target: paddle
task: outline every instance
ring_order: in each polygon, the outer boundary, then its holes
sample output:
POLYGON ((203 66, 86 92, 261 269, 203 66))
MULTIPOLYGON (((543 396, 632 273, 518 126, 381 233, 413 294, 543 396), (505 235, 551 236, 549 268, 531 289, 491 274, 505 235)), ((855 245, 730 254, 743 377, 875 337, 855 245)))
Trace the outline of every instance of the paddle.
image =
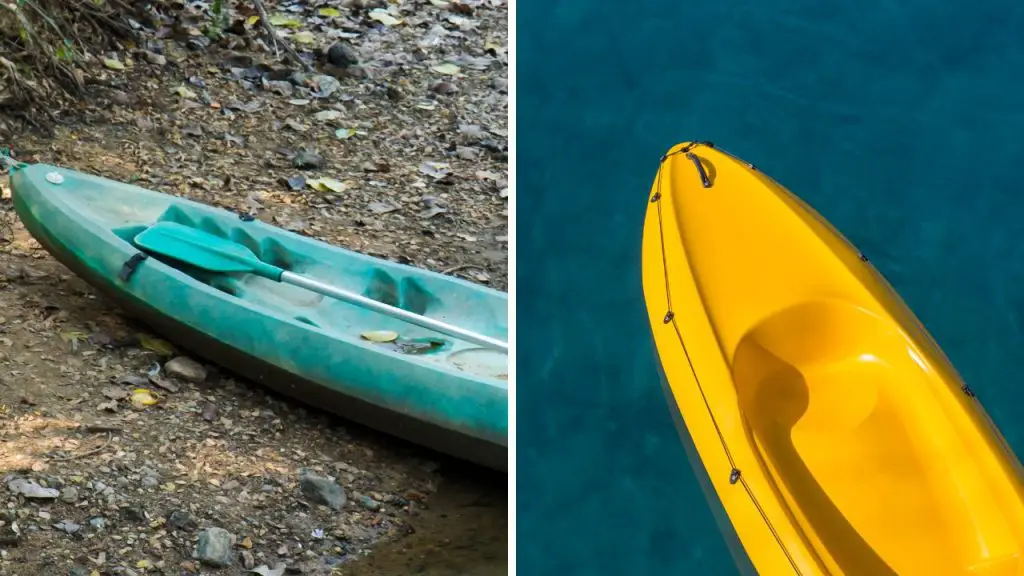
POLYGON ((159 222, 135 236, 135 242, 145 249, 209 271, 225 273, 236 272, 248 272, 279 282, 291 284, 432 330, 479 345, 508 352, 508 344, 500 340, 475 333, 465 329, 432 319, 290 272, 262 261, 248 248, 235 242, 175 222, 159 222))

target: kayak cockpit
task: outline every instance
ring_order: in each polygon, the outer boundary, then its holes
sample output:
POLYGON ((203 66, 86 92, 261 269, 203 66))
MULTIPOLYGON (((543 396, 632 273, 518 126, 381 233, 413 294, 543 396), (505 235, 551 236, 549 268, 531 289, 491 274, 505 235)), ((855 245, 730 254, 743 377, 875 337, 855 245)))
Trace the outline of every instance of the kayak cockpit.
POLYGON ((984 477, 973 454, 984 446, 976 431, 947 416, 955 397, 946 381, 922 360, 896 325, 864 309, 842 301, 808 301, 777 312, 751 328, 739 342, 731 364, 741 415, 766 471, 806 541, 832 574, 891 574, 968 572, 982 574, 1019 574, 1020 535, 1013 528, 1016 510, 1007 513, 993 494, 1008 489, 1003 480, 984 477))

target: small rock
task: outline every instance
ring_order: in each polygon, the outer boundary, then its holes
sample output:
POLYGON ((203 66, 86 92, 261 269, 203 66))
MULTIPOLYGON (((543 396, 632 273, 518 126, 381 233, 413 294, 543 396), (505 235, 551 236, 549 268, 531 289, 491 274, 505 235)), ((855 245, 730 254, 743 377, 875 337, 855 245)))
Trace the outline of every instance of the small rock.
POLYGON ((193 531, 198 528, 197 522, 193 519, 189 513, 183 510, 174 510, 169 516, 167 520, 167 525, 172 528, 188 531, 193 531))
POLYGON ((208 402, 204 404, 201 413, 203 419, 209 422, 213 422, 217 419, 218 411, 216 404, 208 402))
POLYGON ((143 51, 143 56, 146 61, 151 64, 158 66, 164 66, 167 64, 167 60, 165 56, 156 53, 151 51, 143 51))
POLYGON ((251 552, 247 550, 243 550, 241 553, 241 556, 244 569, 248 570, 252 570, 255 566, 255 558, 251 552))
POLYGON ((321 99, 329 97, 342 88, 338 79, 328 75, 318 74, 310 77, 310 81, 319 89, 311 93, 313 96, 321 99))
POLYGON ((125 92, 117 90, 113 90, 110 94, 111 102, 117 105, 124 106, 128 105, 130 102, 129 96, 125 92))
POLYGON ((141 483, 144 487, 155 487, 159 485, 159 478, 152 476, 146 476, 142 478, 141 483))
POLYGON ((475 160, 479 158, 480 152, 478 149, 470 147, 458 146, 456 149, 456 156, 462 159, 467 160, 475 160))
POLYGON ((331 65, 343 68, 354 66, 359 64, 359 59, 358 55, 350 45, 344 42, 337 42, 328 49, 327 56, 327 60, 331 65))
POLYGON ((52 499, 56 498, 61 494, 58 490, 50 488, 45 488, 33 481, 21 478, 17 478, 8 482, 7 486, 10 491, 16 494, 20 494, 26 498, 45 499, 52 499))
POLYGON ((334 510, 340 510, 347 500, 344 489, 336 483, 327 478, 321 477, 311 473, 305 469, 301 469, 299 479, 301 492, 306 498, 315 503, 322 504, 334 510))
POLYGON ((69 520, 65 520, 61 522, 53 525, 53 527, 68 534, 73 534, 77 532, 81 529, 81 526, 69 520))
POLYGON ((285 97, 290 97, 294 92, 294 87, 292 83, 288 81, 266 80, 264 82, 264 89, 278 94, 285 97))
POLYGON ((69 573, 69 576, 89 576, 89 570, 85 568, 79 567, 72 567, 69 573))
POLYGON ((123 518, 130 521, 141 522, 146 520, 146 514, 144 508, 139 504, 132 504, 120 510, 123 518))
POLYGON ((183 356, 179 356, 166 363, 164 367, 164 371, 168 376, 194 383, 202 383, 207 377, 207 369, 194 360, 183 356))
POLYGON ((363 508, 370 511, 378 511, 381 507, 379 502, 370 497, 366 495, 356 493, 354 496, 357 503, 363 508))
POLYGON ((431 86, 431 91, 440 94, 444 95, 448 95, 453 94, 458 92, 457 86, 449 82, 439 82, 431 86))
POLYGON ((201 562, 212 566, 221 567, 230 566, 233 562, 232 548, 235 542, 235 536, 228 531, 218 527, 213 527, 203 531, 199 536, 195 552, 195 558, 201 562))
POLYGON ((292 161, 294 167, 301 169, 307 168, 312 169, 322 168, 324 162, 322 157, 312 152, 302 150, 296 154, 292 161))
POLYGON ((504 78, 492 78, 492 87, 501 93, 508 93, 508 80, 504 78))
POLYGON ((94 517, 89 519, 88 523, 94 530, 101 531, 105 529, 106 525, 106 519, 102 517, 94 517))
POLYGON ((77 488, 73 486, 70 486, 63 489, 60 494, 60 499, 68 503, 73 503, 77 501, 79 497, 79 493, 77 488))
POLYGON ((226 65, 233 68, 249 68, 255 65, 254 58, 250 55, 233 51, 224 51, 220 56, 226 65))

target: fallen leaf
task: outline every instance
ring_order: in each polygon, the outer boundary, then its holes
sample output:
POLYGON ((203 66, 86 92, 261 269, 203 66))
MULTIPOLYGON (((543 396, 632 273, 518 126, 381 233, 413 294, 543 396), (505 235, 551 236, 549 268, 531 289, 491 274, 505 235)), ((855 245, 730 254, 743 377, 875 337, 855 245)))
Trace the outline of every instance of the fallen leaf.
POLYGON ((195 99, 197 96, 195 92, 184 86, 179 86, 173 91, 178 95, 183 98, 190 99, 195 99))
POLYGON ((442 179, 450 174, 450 167, 448 164, 437 162, 428 162, 423 163, 420 167, 420 172, 435 179, 442 179))
POLYGON ((315 38, 312 32, 306 31, 302 31, 297 33, 292 38, 297 42, 301 44, 310 44, 314 42, 315 38))
POLYGON ((148 560, 143 559, 145 560, 141 560, 136 563, 136 568, 143 569, 147 569, 151 567, 152 567, 152 563, 148 560))
POLYGON ((115 387, 104 387, 101 392, 103 395, 111 400, 117 401, 128 397, 129 393, 128 391, 121 388, 115 387))
POLYGON ((395 211, 400 208, 394 204, 390 202, 379 202, 375 201, 370 203, 368 207, 373 213, 378 214, 384 214, 389 213, 395 211))
POLYGON ((158 401, 154 393, 147 389, 140 388, 133 391, 130 399, 133 405, 138 408, 155 405, 158 401))
POLYGON ((379 22, 386 26, 394 26, 402 23, 401 19, 396 19, 384 9, 378 8, 369 12, 369 18, 379 22))
POLYGON ((60 338, 69 344, 72 352, 77 352, 80 342, 89 338, 88 334, 78 331, 68 331, 60 333, 60 338))
POLYGON ((460 67, 454 64, 450 63, 442 63, 431 67, 431 70, 441 74, 450 75, 458 75, 461 71, 460 67))
POLYGON ((323 192, 331 191, 336 192, 341 192, 348 187, 342 182, 332 178, 325 177, 321 178, 307 180, 307 184, 316 191, 323 192))
POLYGON ((149 350, 163 356, 171 356, 175 354, 175 348, 170 343, 143 333, 139 333, 138 335, 140 346, 145 349, 149 350))
POLYGON ((257 23, 259 22, 260 18, 258 15, 252 15, 246 20, 246 24, 249 26, 253 26, 257 23))
POLYGON ((324 17, 340 17, 341 13, 335 8, 325 7, 327 8, 320 8, 318 11, 318 15, 324 17))
POLYGON ((125 69, 125 65, 115 58, 108 58, 103 60, 103 63, 105 67, 112 70, 116 70, 120 71, 125 69))
POLYGON ((269 23, 274 26, 279 26, 283 27, 296 28, 301 26, 301 22, 297 19, 293 17, 282 14, 274 14, 269 17, 269 23))
POLYGON ((344 140, 350 138, 356 134, 356 130, 351 128, 340 128, 335 131, 336 138, 344 140))
POLYGON ((325 122, 334 120, 338 119, 342 117, 342 113, 337 110, 323 110, 314 115, 314 119, 320 122, 325 122))
POLYGON ((361 337, 366 340, 377 343, 386 343, 395 341, 399 336, 397 332, 388 330, 378 330, 376 331, 367 331, 362 333, 361 337))

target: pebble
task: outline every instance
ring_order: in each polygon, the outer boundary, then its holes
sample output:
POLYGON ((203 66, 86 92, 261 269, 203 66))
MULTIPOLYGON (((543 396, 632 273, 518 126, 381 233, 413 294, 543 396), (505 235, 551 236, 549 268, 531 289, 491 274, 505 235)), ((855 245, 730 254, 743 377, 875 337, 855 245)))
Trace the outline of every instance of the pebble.
POLYGON ((458 87, 450 82, 439 82, 431 86, 431 91, 440 94, 444 95, 448 95, 453 94, 458 92, 458 87))
POLYGON ((94 517, 89 519, 89 525, 94 529, 98 531, 105 529, 106 525, 106 519, 102 517, 94 517))
POLYGON ((202 383, 207 377, 207 369, 194 360, 183 356, 179 356, 166 363, 164 367, 164 371, 168 376, 194 383, 202 383))
POLYGON ((342 68, 347 68, 359 64, 359 59, 358 55, 350 45, 344 42, 337 42, 328 48, 327 59, 330 64, 342 68))
POLYGON ((168 516, 167 523, 171 528, 192 531, 199 527, 196 522, 189 513, 183 510, 175 510, 168 516))
POLYGON ((296 154, 292 161, 294 167, 302 169, 303 168, 310 168, 314 169, 321 168, 324 163, 323 159, 315 153, 306 150, 302 150, 296 154))
POLYGON ((228 531, 218 527, 213 527, 203 531, 199 536, 195 554, 196 559, 211 566, 222 567, 230 566, 233 562, 232 546, 235 542, 235 536, 228 531))
POLYGON ((242 550, 241 554, 243 566, 247 570, 252 570, 255 566, 255 559, 252 553, 247 550, 242 550))
POLYGON ((53 526, 55 528, 69 534, 73 534, 77 532, 81 529, 80 525, 69 520, 65 520, 53 526))
POLYGON ((58 497, 60 493, 58 490, 51 488, 44 488, 37 483, 31 480, 20 478, 16 478, 7 483, 7 487, 11 492, 22 495, 26 498, 49 499, 53 499, 58 497))
POLYGON ((153 476, 146 476, 142 478, 141 482, 144 487, 155 487, 159 485, 159 479, 153 476))
POLYGON ((69 503, 75 503, 79 498, 79 492, 77 488, 73 486, 70 486, 65 488, 61 491, 60 498, 63 501, 69 503))
POLYGON ((379 511, 381 504, 369 496, 356 493, 354 497, 356 501, 361 507, 370 511, 379 511))
POLYGON ((69 573, 69 576, 89 576, 89 570, 85 568, 79 567, 72 567, 69 573))
POLYGON ((302 494, 309 500, 315 503, 324 505, 334 510, 340 510, 347 500, 344 489, 332 480, 312 474, 307 469, 301 469, 300 474, 299 482, 302 494))
POLYGON ((121 509, 121 516, 127 520, 139 522, 144 521, 146 517, 145 511, 140 504, 133 504, 121 509))
POLYGON ((167 61, 166 57, 160 54, 150 51, 144 51, 143 54, 145 60, 151 64, 158 66, 162 66, 166 65, 167 61))

